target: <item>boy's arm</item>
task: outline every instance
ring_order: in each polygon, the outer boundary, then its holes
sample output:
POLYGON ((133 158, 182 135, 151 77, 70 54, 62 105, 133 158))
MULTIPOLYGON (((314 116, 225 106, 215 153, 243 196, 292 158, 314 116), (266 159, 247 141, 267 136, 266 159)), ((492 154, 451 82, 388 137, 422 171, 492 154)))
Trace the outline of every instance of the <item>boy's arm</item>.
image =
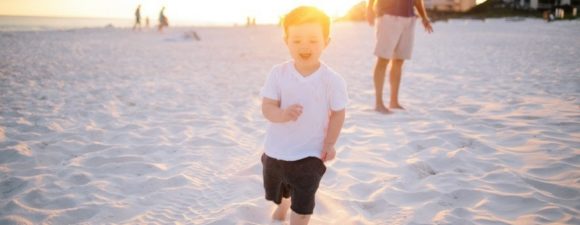
POLYGON ((428 17, 427 13, 425 9, 423 0, 415 0, 414 3, 414 5, 420 15, 420 16, 422 19, 422 23, 425 29, 428 33, 432 33, 433 31, 433 27, 432 29, 431 23, 428 17))
POLYGON ((290 106, 284 110, 280 108, 280 101, 267 98, 264 97, 262 101, 262 113, 266 119, 274 123, 282 123, 290 121, 294 121, 301 115, 302 111, 302 106, 295 104, 290 106))
POLYGON ((345 118, 345 109, 338 111, 331 111, 330 117, 323 148, 321 157, 323 161, 328 161, 334 159, 336 152, 334 146, 338 138, 344 122, 345 118))

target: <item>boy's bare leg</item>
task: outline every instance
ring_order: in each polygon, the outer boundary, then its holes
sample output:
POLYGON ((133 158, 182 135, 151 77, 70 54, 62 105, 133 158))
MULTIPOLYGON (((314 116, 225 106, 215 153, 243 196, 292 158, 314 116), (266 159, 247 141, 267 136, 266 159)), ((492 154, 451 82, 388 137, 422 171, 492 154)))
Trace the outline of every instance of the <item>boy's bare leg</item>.
POLYGON ((298 214, 294 212, 291 213, 290 221, 290 225, 307 225, 309 222, 309 218, 310 220, 311 215, 306 215, 298 214))
POLYGON ((290 199, 288 198, 282 198, 282 200, 272 215, 272 219, 275 220, 284 221, 288 210, 290 206, 290 199))
POLYGON ((394 109, 405 109, 399 104, 398 97, 399 89, 401 81, 402 73, 402 68, 404 61, 405 60, 399 59, 393 59, 392 61, 392 65, 390 73, 390 86, 391 88, 390 93, 391 91, 390 100, 390 104, 389 108, 394 109))
POLYGON ((381 113, 389 113, 389 111, 384 105, 382 95, 383 97, 383 90, 386 71, 389 60, 378 57, 377 62, 374 69, 374 77, 375 95, 376 105, 375 110, 381 113))

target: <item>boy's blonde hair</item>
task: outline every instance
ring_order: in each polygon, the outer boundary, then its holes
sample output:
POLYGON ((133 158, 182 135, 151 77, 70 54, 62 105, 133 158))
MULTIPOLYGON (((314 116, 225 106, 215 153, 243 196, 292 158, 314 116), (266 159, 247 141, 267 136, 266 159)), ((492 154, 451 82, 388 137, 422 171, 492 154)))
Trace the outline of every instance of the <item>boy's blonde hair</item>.
POLYGON ((287 37, 288 33, 288 27, 294 25, 299 25, 309 23, 317 23, 321 25, 323 30, 323 37, 327 40, 329 36, 330 24, 330 19, 324 12, 319 9, 315 7, 309 6, 301 6, 294 9, 285 16, 283 20, 283 24, 285 37, 287 37))

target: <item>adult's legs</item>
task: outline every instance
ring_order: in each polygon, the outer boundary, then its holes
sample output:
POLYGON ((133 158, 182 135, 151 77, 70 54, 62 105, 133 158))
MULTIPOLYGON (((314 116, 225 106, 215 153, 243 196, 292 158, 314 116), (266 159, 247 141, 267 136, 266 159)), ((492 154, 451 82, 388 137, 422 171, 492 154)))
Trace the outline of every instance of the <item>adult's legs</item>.
POLYGON ((375 95, 376 105, 375 110, 381 113, 389 113, 389 110, 384 106, 383 99, 383 90, 386 71, 389 61, 390 60, 378 57, 377 56, 377 61, 374 70, 374 77, 375 95))
POLYGON ((393 59, 392 62, 390 74, 390 88, 391 86, 390 93, 390 103, 389 108, 394 109, 404 109, 399 103, 398 96, 402 75, 402 68, 404 61, 403 59, 393 59))

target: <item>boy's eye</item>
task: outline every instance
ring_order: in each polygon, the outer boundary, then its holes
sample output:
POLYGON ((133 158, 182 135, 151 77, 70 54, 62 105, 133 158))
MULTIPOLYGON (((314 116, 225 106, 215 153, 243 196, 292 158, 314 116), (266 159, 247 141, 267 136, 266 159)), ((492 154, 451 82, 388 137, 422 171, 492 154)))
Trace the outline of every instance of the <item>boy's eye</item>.
POLYGON ((294 40, 293 43, 295 44, 299 44, 302 42, 299 40, 294 40))
POLYGON ((315 44, 319 42, 316 40, 310 40, 311 45, 312 44, 315 44))

